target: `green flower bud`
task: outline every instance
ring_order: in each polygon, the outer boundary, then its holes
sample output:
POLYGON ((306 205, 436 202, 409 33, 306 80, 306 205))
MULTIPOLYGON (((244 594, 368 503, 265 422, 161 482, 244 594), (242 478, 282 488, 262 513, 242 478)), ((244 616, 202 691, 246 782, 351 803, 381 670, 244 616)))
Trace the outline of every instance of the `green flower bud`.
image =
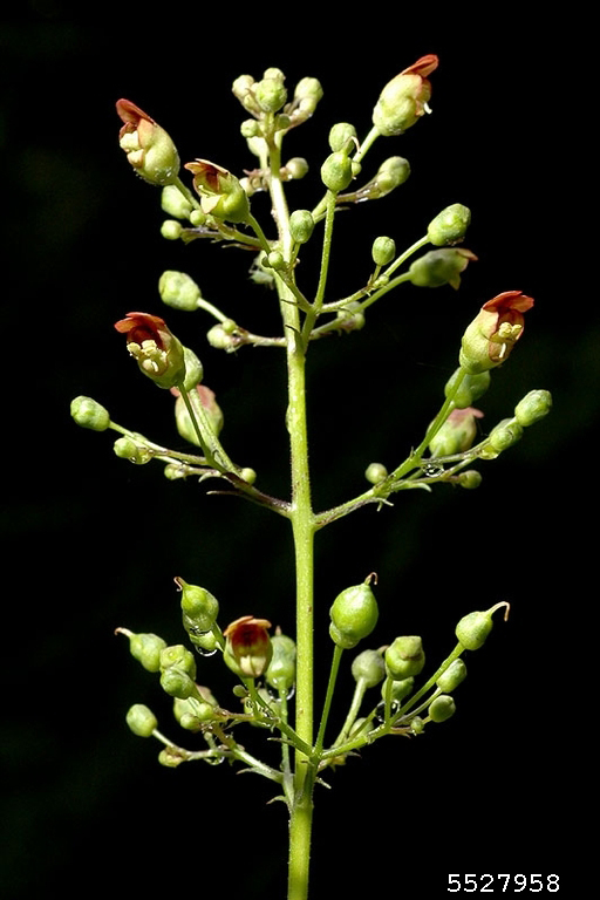
POLYGON ((466 666, 462 659, 456 659, 450 665, 439 677, 436 682, 437 687, 447 694, 451 693, 466 678, 467 672, 466 666))
POLYGON ((424 728, 424 722, 420 716, 414 716, 410 722, 411 728, 414 734, 419 734, 423 732, 424 728))
POLYGON ((464 409, 470 406, 486 392, 489 387, 491 376, 489 371, 485 371, 478 374, 468 374, 459 366, 455 371, 446 384, 444 391, 446 398, 452 397, 455 407, 459 409, 464 409), (457 382, 462 375, 462 379, 457 391, 454 390, 457 382))
POLYGON ((449 284, 455 289, 459 288, 461 280, 460 275, 466 268, 469 262, 478 258, 470 251, 463 248, 445 248, 435 251, 431 251, 413 262, 410 267, 409 272, 412 284, 416 286, 429 287, 436 287, 449 284))
POLYGON ((180 162, 176 147, 168 134, 149 116, 129 100, 121 99, 116 104, 117 112, 124 124, 119 133, 120 146, 126 152, 129 162, 143 179, 155 185, 172 185, 179 174, 180 162))
POLYGON ((482 482, 482 476, 480 472, 476 470, 469 470, 458 474, 457 479, 458 485, 465 489, 470 490, 479 488, 482 482))
POLYGON ((373 111, 373 123, 383 136, 394 136, 402 133, 417 122, 420 117, 429 110, 427 104, 431 94, 431 85, 427 76, 438 67, 438 57, 430 54, 421 58, 390 81, 383 90, 373 111))
POLYGON ((402 636, 395 639, 393 643, 385 650, 385 661, 388 673, 394 680, 401 680, 420 674, 425 664, 425 656, 422 645, 422 639, 418 636, 402 636))
POLYGON ((502 602, 485 611, 479 611, 473 612, 462 618, 459 622, 456 628, 455 633, 459 641, 465 649, 472 650, 479 649, 485 642, 493 627, 493 613, 499 608, 505 606, 505 621, 507 620, 510 606, 507 602, 502 602))
POLYGON ((185 758, 178 749, 172 746, 163 748, 158 756, 158 763, 169 768, 176 768, 185 761, 185 758))
POLYGON ((527 427, 535 423, 546 416, 550 411, 552 407, 552 397, 549 391, 545 390, 532 390, 516 405, 514 412, 515 416, 519 425, 527 427))
POLYGON ((166 271, 160 276, 158 288, 163 303, 174 308, 187 311, 195 311, 198 307, 198 300, 201 296, 200 288, 190 276, 182 272, 172 271, 166 271))
POLYGON ((176 668, 187 674, 194 680, 196 676, 196 662, 192 653, 180 643, 179 645, 172 645, 165 648, 161 651, 160 658, 160 666, 161 670, 166 671, 172 668, 176 668))
POLYGON ((434 699, 428 709, 428 715, 433 722, 440 723, 452 717, 456 711, 455 701, 451 696, 443 694, 434 699))
POLYGON ((257 619, 249 615, 236 620, 228 626, 223 633, 227 640, 223 656, 225 662, 229 668, 239 676, 245 678, 258 678, 265 673, 271 661, 273 650, 271 641, 267 629, 271 627, 271 623, 264 619, 257 619))
POLYGON ((203 212, 216 218, 236 223, 246 222, 249 215, 249 205, 247 196, 238 179, 229 171, 206 160, 197 159, 193 162, 188 163, 184 166, 194 174, 193 182, 195 190, 199 193, 203 212))
POLYGON ((520 440, 523 434, 523 429, 519 423, 513 419, 504 419, 493 429, 488 438, 488 444, 498 453, 502 452, 511 447, 520 440))
POLYGON ((161 209, 175 219, 188 219, 193 210, 193 206, 176 185, 168 185, 163 188, 161 198, 161 209))
POLYGON ((386 677, 385 666, 382 658, 382 654, 374 650, 365 650, 354 658, 351 668, 352 675, 357 682, 362 681, 369 688, 374 687, 382 681, 386 677))
POLYGON ((214 720, 216 701, 208 689, 204 688, 197 688, 204 700, 200 700, 195 697, 191 696, 183 700, 176 697, 174 700, 173 712, 176 720, 184 729, 194 732, 200 731, 203 725, 214 720), (211 698, 210 701, 204 697, 205 693, 211 698))
POLYGON ((379 169, 375 178, 359 191, 360 195, 366 194, 365 199, 378 199, 385 196, 405 182, 408 178, 410 174, 410 165, 408 161, 401 157, 398 156, 389 158, 383 162, 379 169))
POLYGON ((396 254, 396 248, 395 241, 391 238, 384 236, 377 237, 372 246, 372 259, 377 266, 387 266, 392 262, 396 254))
POLYGON ((249 467, 245 467, 240 470, 239 475, 242 480, 246 483, 251 485, 255 483, 257 476, 257 474, 255 470, 249 467))
POLYGON ((483 418, 483 413, 476 409, 469 407, 465 409, 456 409, 452 411, 445 422, 430 442, 429 449, 432 456, 450 456, 464 452, 471 447, 477 433, 476 418, 483 418))
MULTIPOLYGON (((392 680, 391 695, 391 701, 398 703, 407 697, 413 692, 414 686, 414 676, 410 676, 399 680, 392 680)), ((384 700, 386 699, 387 691, 387 680, 383 684, 381 690, 381 695, 384 700)))
POLYGON ((299 244, 303 244, 307 242, 312 235, 315 223, 311 212, 307 210, 295 210, 290 217, 290 230, 293 240, 299 244))
POLYGON ((127 713, 126 718, 127 725, 134 734, 141 737, 151 737, 158 724, 156 717, 148 707, 142 704, 136 704, 131 707, 127 713))
POLYGON ((280 250, 272 250, 267 256, 265 260, 263 260, 263 266, 279 271, 285 268, 286 266, 285 260, 280 250))
POLYGON ((362 310, 359 309, 359 303, 356 301, 351 301, 343 308, 337 311, 336 316, 337 323, 336 326, 340 331, 349 332, 361 330, 364 326, 365 322, 365 316, 362 310))
POLYGON ((299 180, 305 177, 309 170, 309 166, 307 160, 301 157, 293 157, 285 163, 284 174, 290 179, 295 180, 299 180))
POLYGON ((352 124, 346 123, 338 123, 331 128, 329 135, 329 145, 332 151, 335 152, 354 147, 357 136, 356 128, 352 124))
POLYGON ((249 75, 242 75, 234 80, 232 87, 232 91, 244 108, 256 115, 260 115, 260 109, 254 97, 254 93, 253 89, 255 84, 254 78, 249 75))
POLYGON ((221 349, 227 352, 233 352, 239 345, 239 340, 227 328, 225 323, 219 323, 212 327, 207 333, 207 339, 210 345, 216 349, 221 349))
POLYGON ((129 647, 131 655, 148 671, 155 673, 160 671, 160 655, 163 649, 167 646, 165 641, 158 636, 152 633, 142 633, 136 634, 131 632, 126 629, 118 628, 115 633, 124 633, 129 639, 129 647))
MULTIPOLYGON (((199 384, 195 388, 199 396, 206 415, 214 433, 218 436, 224 424, 224 416, 216 401, 214 392, 210 388, 199 384)), ((175 416, 178 433, 186 440, 196 446, 200 446, 199 441, 184 400, 177 391, 177 399, 175 405, 175 416)))
POLYGON ((347 188, 352 180, 352 169, 351 162, 346 153, 339 151, 330 155, 325 161, 321 169, 321 178, 326 187, 332 192, 337 193, 347 188))
POLYGON ((351 649, 372 632, 376 626, 379 614, 377 602, 369 584, 364 583, 345 589, 336 598, 330 609, 331 622, 330 627, 330 635, 335 644, 345 649, 351 649))
POLYGON ((101 405, 91 398, 83 396, 79 396, 72 400, 70 407, 70 413, 76 424, 82 427, 98 431, 104 431, 110 426, 110 417, 108 411, 101 405))
POLYGON ((196 694, 196 687, 192 678, 180 668, 174 666, 164 669, 161 673, 160 684, 164 691, 170 696, 184 700, 196 694))
POLYGON ((199 586, 189 584, 182 578, 178 576, 173 580, 182 592, 180 604, 182 611, 193 625, 198 628, 199 632, 210 632, 218 616, 219 610, 219 604, 217 600, 210 592, 199 586))
POLYGON ((177 240, 182 236, 183 229, 180 223, 175 220, 165 220, 161 226, 160 232, 163 238, 170 240, 177 240))
POLYGON ((428 227, 428 237, 431 243, 437 246, 451 245, 458 243, 464 239, 471 218, 470 209, 458 203, 448 207, 438 214, 430 223, 428 227))
POLYGON ((184 347, 185 375, 183 382, 183 388, 188 393, 198 386, 202 379, 204 372, 202 363, 194 352, 189 347, 184 347))
POLYGON ((315 78, 309 77, 305 77, 296 85, 293 102, 286 108, 286 112, 289 112, 291 124, 295 126, 302 123, 312 116, 316 109, 318 103, 324 94, 320 82, 315 78))
POLYGON ((265 77, 262 81, 258 82, 254 87, 254 96, 260 108, 263 112, 270 113, 276 112, 283 107, 287 100, 287 92, 281 80, 277 80, 265 77))
POLYGON ((190 215, 190 221, 192 225, 196 228, 200 228, 205 225, 207 217, 203 211, 198 209, 194 209, 190 215))
POLYGON ((388 470, 382 463, 371 463, 365 472, 365 477, 368 482, 375 485, 384 480, 388 477, 388 470))
POLYGON ((267 683, 273 688, 289 692, 294 685, 296 674, 296 645, 292 638, 277 633, 271 640, 273 654, 265 675, 267 683))
POLYGON ((138 465, 144 465, 151 461, 154 455, 152 450, 142 443, 129 436, 123 436, 115 441, 113 448, 116 455, 120 458, 126 459, 132 463, 138 465))
POLYGON ((241 123, 240 130, 242 136, 247 139, 258 137, 262 137, 262 131, 260 123, 254 119, 248 119, 241 123))

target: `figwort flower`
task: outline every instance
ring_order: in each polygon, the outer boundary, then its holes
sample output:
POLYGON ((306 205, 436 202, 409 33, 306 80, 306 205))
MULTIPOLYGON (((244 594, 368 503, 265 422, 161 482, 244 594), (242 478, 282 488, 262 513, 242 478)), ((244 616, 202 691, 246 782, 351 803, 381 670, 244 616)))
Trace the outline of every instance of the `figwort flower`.
POLYGON ((272 657, 272 645, 267 629, 271 628, 271 623, 264 619, 257 619, 249 614, 236 620, 227 627, 223 633, 227 640, 224 655, 224 660, 231 669, 242 677, 253 678, 260 677, 267 669, 272 657))
POLYGON ((418 118, 428 111, 427 103, 431 95, 431 85, 427 76, 438 67, 438 57, 432 54, 428 54, 400 73, 385 86, 373 111, 373 122, 382 136, 390 136, 399 135, 417 122, 418 118))
POLYGON ((518 291, 508 291, 500 294, 484 304, 476 317, 467 328, 463 337, 459 359, 461 367, 471 374, 477 374, 497 366, 507 359, 515 343, 522 336, 524 325, 523 314, 534 306, 534 299, 518 291))
POLYGON ((116 104, 117 112, 124 124, 119 133, 120 146, 126 153, 129 161, 141 177, 152 184, 161 185, 168 185, 174 182, 179 172, 180 162, 176 147, 167 132, 147 114, 129 100, 121 99, 116 104))
POLYGON ((145 313, 133 312, 127 314, 126 318, 115 323, 116 330, 127 335, 127 346, 130 354, 136 358, 140 370, 160 387, 169 388, 181 383, 185 376, 184 349, 180 342, 171 332, 162 318, 145 313))
POLYGON ((204 159, 197 159, 193 162, 187 163, 184 167, 193 173, 194 177, 193 181, 194 187, 200 196, 202 209, 205 214, 236 223, 244 222, 248 219, 249 211, 248 198, 238 178, 223 168, 204 159))

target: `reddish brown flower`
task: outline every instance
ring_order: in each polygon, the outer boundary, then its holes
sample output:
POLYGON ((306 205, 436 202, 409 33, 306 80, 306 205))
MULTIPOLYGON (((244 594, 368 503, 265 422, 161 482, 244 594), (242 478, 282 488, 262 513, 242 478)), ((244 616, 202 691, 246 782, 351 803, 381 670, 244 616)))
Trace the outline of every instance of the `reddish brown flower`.
POLYGON ((127 155, 129 162, 144 179, 153 184, 162 185, 172 184, 178 175, 180 162, 176 148, 168 133, 146 113, 130 101, 121 98, 116 105, 117 112, 124 124, 119 133, 120 145, 127 155))
POLYGON ((507 359, 517 340, 521 338, 524 327, 524 313, 533 307, 535 300, 519 291, 509 291, 498 295, 483 305, 479 313, 467 328, 462 340, 462 347, 459 360, 462 367, 472 374, 476 374, 499 365, 507 359))
POLYGON ((271 623, 265 619, 257 619, 249 614, 236 620, 227 627, 223 633, 227 640, 224 655, 225 662, 235 672, 243 677, 255 678, 261 676, 267 669, 272 656, 272 645, 267 629, 271 628, 271 623))
POLYGON ((185 375, 184 351, 180 342, 172 333, 162 318, 145 313, 133 312, 127 314, 126 318, 115 323, 116 330, 127 335, 127 344, 129 352, 136 358, 140 370, 161 387, 170 388, 182 382, 185 375))
POLYGON ((207 160, 199 158, 192 162, 185 164, 185 168, 192 172, 194 176, 193 182, 195 190, 199 193, 203 212, 235 223, 247 221, 249 213, 248 198, 239 180, 227 170, 207 160))
POLYGON ((400 134, 413 125, 428 110, 427 103, 431 96, 431 85, 427 77, 438 67, 438 56, 429 54, 422 57, 395 77, 385 86, 373 111, 373 122, 383 136, 391 136, 400 134))

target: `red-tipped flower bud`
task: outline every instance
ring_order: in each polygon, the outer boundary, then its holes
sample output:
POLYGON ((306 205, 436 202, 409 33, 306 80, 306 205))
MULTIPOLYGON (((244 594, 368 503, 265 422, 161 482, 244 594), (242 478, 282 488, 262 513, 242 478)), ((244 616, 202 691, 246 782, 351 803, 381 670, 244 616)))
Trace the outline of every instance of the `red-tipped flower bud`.
POLYGON ((180 168, 180 162, 176 147, 167 132, 162 128, 148 115, 129 100, 121 99, 116 104, 117 112, 124 124, 119 133, 120 146, 126 152, 128 160, 140 176, 150 183, 163 186, 174 183, 180 168))
POLYGON ((428 111, 427 103, 431 95, 431 85, 427 77, 438 67, 438 57, 430 54, 420 58, 416 63, 404 70, 385 86, 373 111, 373 122, 383 136, 397 136, 416 123, 423 114, 428 111))
POLYGON ((459 359, 460 365, 470 374, 478 374, 499 365, 507 359, 517 341, 521 338, 524 327, 523 314, 534 306, 534 299, 518 291, 509 291, 498 295, 483 305, 480 311, 464 333, 459 359))

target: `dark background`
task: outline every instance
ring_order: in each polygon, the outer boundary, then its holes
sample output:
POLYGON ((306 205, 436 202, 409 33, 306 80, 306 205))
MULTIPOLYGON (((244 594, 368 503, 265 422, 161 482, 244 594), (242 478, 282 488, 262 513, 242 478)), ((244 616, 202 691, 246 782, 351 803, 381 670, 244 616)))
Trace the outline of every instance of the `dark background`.
MULTIPOLYGON (((222 8, 170 8, 155 27, 147 13, 82 18, 60 2, 30 3, 20 19, 1 22, 4 293, 5 694, 2 748, 8 781, 1 845, 7 896, 113 888, 219 890, 275 899, 285 894, 286 823, 283 804, 265 805, 274 793, 269 784, 219 768, 185 766, 169 771, 155 763, 159 745, 134 739, 123 723, 129 705, 143 701, 156 710, 163 732, 181 741, 155 677, 141 670, 112 631, 120 625, 182 641, 173 575, 207 586, 221 601, 223 623, 252 612, 293 633, 292 540, 284 521, 230 498, 207 497, 204 486, 167 482, 157 464, 136 469, 113 455, 110 435, 81 431, 69 421, 68 401, 82 392, 106 404, 114 420, 167 444, 174 440, 170 397, 140 377, 112 324, 132 308, 166 316, 174 332, 198 351, 226 417, 224 442, 233 459, 258 470, 260 488, 287 495, 284 373, 280 351, 247 349, 229 356, 208 347, 203 337, 212 319, 161 309, 156 282, 165 268, 189 271, 210 299, 251 330, 277 333, 275 298, 246 279, 251 255, 197 243, 187 247, 161 239, 160 192, 134 178, 118 145, 114 100, 127 96, 147 111, 175 137, 183 162, 200 155, 238 172, 255 164, 238 132, 244 114, 228 89, 235 76, 280 66, 290 90, 304 74, 319 77, 326 93, 313 120, 289 136, 284 153, 308 157, 312 173, 289 188, 290 206, 311 207, 323 193, 318 176, 332 123, 351 120, 365 136, 373 106, 385 82, 425 53, 438 53, 441 67, 433 75, 432 115, 398 139, 379 139, 366 161, 368 175, 389 155, 403 154, 412 162, 411 180, 390 197, 340 215, 334 238, 331 298, 352 292, 368 275, 371 241, 389 233, 401 249, 419 238, 435 213, 454 201, 470 206, 474 218, 465 245, 478 254, 459 290, 403 287, 370 310, 363 333, 321 342, 311 352, 310 422, 315 504, 321 510, 363 490, 365 466, 374 459, 393 467, 417 443, 440 403, 444 383, 454 369, 461 334, 482 303, 501 291, 519 289, 536 297, 522 341, 481 402, 488 431, 532 387, 552 390, 555 411, 494 464, 482 465, 484 485, 473 494, 441 486, 433 493, 399 495, 392 509, 367 508, 322 532, 317 542, 317 697, 324 691, 330 652, 327 611, 337 592, 376 569, 381 615, 372 646, 404 633, 422 633, 432 667, 453 648, 455 622, 465 613, 509 599, 511 620, 497 625, 484 651, 468 656, 469 678, 459 691, 457 716, 415 741, 387 739, 328 777, 334 789, 316 793, 314 898, 323 896, 325 877, 337 892, 445 886, 448 872, 552 872, 572 878, 574 798, 582 788, 574 694, 591 594, 583 524, 595 501, 591 454, 598 413, 599 313, 583 281, 589 265, 584 188, 575 33, 556 25, 526 26, 514 8, 486 25, 462 15, 370 11, 328 19, 305 7, 268 16, 248 8, 243 19, 222 8)), ((233 704, 232 681, 213 660, 199 660, 200 675, 224 705, 233 704)), ((338 726, 353 687, 347 670, 341 678, 338 726)), ((304 285, 316 270, 310 244, 302 254, 304 285)), ((260 195, 252 209, 269 229, 269 203, 260 195)), ((243 739, 256 750, 254 732, 243 739)))

